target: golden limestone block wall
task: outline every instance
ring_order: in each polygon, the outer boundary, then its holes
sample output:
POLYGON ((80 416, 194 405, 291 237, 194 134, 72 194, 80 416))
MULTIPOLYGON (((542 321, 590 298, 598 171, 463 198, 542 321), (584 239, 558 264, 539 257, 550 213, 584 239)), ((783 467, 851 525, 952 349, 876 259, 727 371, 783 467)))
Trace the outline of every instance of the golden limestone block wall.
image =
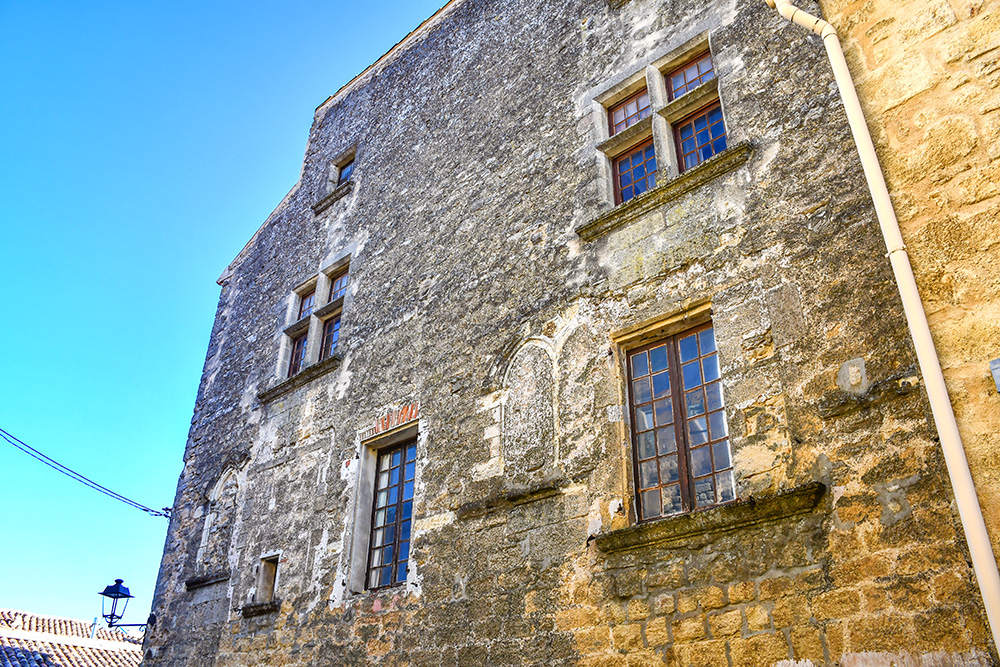
POLYGON ((996 555, 1000 556, 1000 462, 1000 398, 989 372, 989 361, 1000 356, 1000 141, 1000 0, 822 0, 825 16, 838 28, 895 205, 942 365, 996 555))

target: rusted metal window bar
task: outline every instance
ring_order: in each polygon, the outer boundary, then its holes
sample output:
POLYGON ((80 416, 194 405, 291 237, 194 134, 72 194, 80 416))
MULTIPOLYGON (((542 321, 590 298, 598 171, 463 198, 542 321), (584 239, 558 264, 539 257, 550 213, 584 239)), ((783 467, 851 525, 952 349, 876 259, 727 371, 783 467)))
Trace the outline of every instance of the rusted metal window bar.
POLYGON ((715 77, 714 69, 711 54, 706 52, 667 74, 666 78, 669 98, 672 101, 715 77))
POLYGON ((648 520, 735 500, 732 462, 714 331, 711 323, 702 326, 653 343, 629 353, 629 391, 633 445, 633 464, 639 520, 648 520))
POLYGON ((410 542, 415 471, 416 441, 409 442, 379 450, 377 454, 377 466, 368 562, 367 585, 368 589, 376 589, 401 583, 406 581, 410 542))
POLYGON ((610 135, 614 135, 650 115, 651 109, 648 91, 644 90, 611 107, 608 112, 610 135))
POLYGON ((727 148, 727 136, 720 104, 715 102, 678 122, 675 130, 681 171, 691 168, 727 148))
POLYGON ((641 194, 656 185, 656 164, 655 151, 652 138, 613 160, 616 203, 623 203, 635 196, 641 194))

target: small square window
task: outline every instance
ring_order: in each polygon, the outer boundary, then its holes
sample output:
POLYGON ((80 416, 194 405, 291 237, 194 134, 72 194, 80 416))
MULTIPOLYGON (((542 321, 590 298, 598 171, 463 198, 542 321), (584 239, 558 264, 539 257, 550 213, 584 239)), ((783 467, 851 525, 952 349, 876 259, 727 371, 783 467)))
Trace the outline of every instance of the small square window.
POLYGON ((288 372, 288 377, 292 377, 301 371, 304 366, 306 351, 307 350, 308 336, 306 332, 292 339, 292 349, 288 372))
POLYGON ((656 186, 656 173, 657 167, 653 140, 651 139, 629 150, 624 154, 613 159, 613 163, 616 203, 623 203, 637 195, 641 194, 656 186))
POLYGON ((300 301, 298 319, 301 319, 308 316, 313 312, 315 305, 315 300, 316 296, 315 289, 314 289, 301 297, 300 301))
POLYGON ((672 71, 666 77, 669 100, 674 100, 715 77, 711 53, 705 53, 672 71))
POLYGON ((653 343, 628 353, 628 370, 635 487, 639 520, 648 520, 728 502, 735 500, 733 467, 714 331, 711 323, 653 343))
POLYGON ((406 581, 410 547, 416 461, 416 441, 409 441, 377 451, 376 471, 371 529, 368 553, 366 585, 367 589, 375 589, 402 583, 406 581))
POLYGON ((349 282, 349 275, 346 270, 332 278, 330 292, 328 300, 330 302, 334 301, 345 295, 349 282))
POLYGON ((613 135, 631 126, 650 115, 651 107, 648 91, 645 89, 610 108, 608 112, 610 134, 613 135))
POLYGON ((320 354, 320 360, 328 358, 335 352, 339 338, 340 322, 340 316, 338 315, 327 320, 324 324, 322 343, 320 354))
POLYGON ((353 159, 340 167, 338 175, 337 185, 339 186, 351 180, 354 165, 354 161, 353 159))
POLYGON ((274 601, 279 559, 278 555, 261 559, 259 567, 257 589, 254 598, 254 603, 265 603, 274 601))
POLYGON ((716 102, 679 121, 676 125, 675 130, 680 168, 682 172, 695 166, 727 148, 727 136, 720 103, 716 102))

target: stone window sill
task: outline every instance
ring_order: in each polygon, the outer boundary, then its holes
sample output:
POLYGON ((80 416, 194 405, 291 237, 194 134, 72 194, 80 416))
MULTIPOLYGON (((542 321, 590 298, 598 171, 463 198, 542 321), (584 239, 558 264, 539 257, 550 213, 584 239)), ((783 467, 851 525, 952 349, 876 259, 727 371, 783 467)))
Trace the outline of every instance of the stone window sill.
POLYGON ((729 172, 738 168, 747 162, 752 154, 753 150, 749 142, 742 142, 728 148, 720 153, 651 190, 628 201, 601 215, 592 221, 582 225, 575 230, 578 236, 585 242, 590 242, 632 222, 654 209, 682 196, 729 172))
POLYGON ((337 187, 313 205, 312 206, 313 211, 317 215, 327 209, 334 203, 349 193, 353 188, 353 180, 348 180, 347 182, 337 187))
POLYGON ((336 369, 341 365, 342 355, 335 352, 332 356, 304 369, 294 376, 283 381, 272 387, 258 393, 257 398, 264 403, 269 402, 309 382, 336 369))
POLYGON ((673 100, 656 112, 672 123, 694 112, 712 102, 718 98, 718 78, 713 78, 689 92, 673 100))
POLYGON ((209 586, 219 583, 228 581, 230 578, 230 571, 220 571, 198 576, 185 580, 185 590, 190 591, 209 586))
POLYGON ((279 611, 281 604, 280 600, 276 599, 268 602, 244 605, 240 610, 241 615, 246 618, 270 614, 279 611))
POLYGON ((597 146, 598 150, 602 152, 609 157, 613 157, 617 155, 633 145, 645 140, 652 135, 652 116, 649 116, 628 128, 612 136, 597 146))
POLYGON ((757 499, 753 498, 699 511, 641 524, 594 536, 597 547, 604 552, 620 552, 653 546, 672 546, 685 543, 693 536, 722 533, 746 527, 779 521, 783 519, 808 513, 817 507, 826 490, 826 486, 818 481, 774 496, 757 499))

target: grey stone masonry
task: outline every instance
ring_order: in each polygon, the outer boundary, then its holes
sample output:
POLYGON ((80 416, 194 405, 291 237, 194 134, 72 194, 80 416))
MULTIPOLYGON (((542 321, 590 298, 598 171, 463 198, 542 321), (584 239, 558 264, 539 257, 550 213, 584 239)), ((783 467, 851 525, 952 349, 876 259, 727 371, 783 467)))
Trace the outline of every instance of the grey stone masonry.
MULTIPOLYGON (((756 0, 455 0, 316 110, 299 181, 225 272, 153 603, 158 619, 144 645, 146 667, 359 665, 440 666, 684 665, 991 664, 989 641, 914 357, 860 166, 822 44, 756 0), (714 326, 735 488, 732 503, 641 522, 628 361, 632 351, 709 322, 714 326), (382 454, 416 450, 399 494, 412 493, 412 518, 399 515, 397 584, 372 589, 375 542, 376 503, 389 481, 382 454), (696 167, 681 172, 676 131, 693 113, 719 103, 728 147, 696 167), (655 187, 615 207, 613 160, 651 140, 658 166, 655 187), (671 101, 663 75, 710 50, 715 79, 671 101), (650 91, 650 114, 620 136, 609 134, 608 108, 645 88, 650 91), (346 268, 347 293, 331 299, 331 287, 346 268), (314 311, 299 318, 301 303, 315 290, 314 311), (337 174, 353 158, 350 180, 337 186, 337 174)), ((681 459, 680 475, 692 476, 696 460, 681 459)))

